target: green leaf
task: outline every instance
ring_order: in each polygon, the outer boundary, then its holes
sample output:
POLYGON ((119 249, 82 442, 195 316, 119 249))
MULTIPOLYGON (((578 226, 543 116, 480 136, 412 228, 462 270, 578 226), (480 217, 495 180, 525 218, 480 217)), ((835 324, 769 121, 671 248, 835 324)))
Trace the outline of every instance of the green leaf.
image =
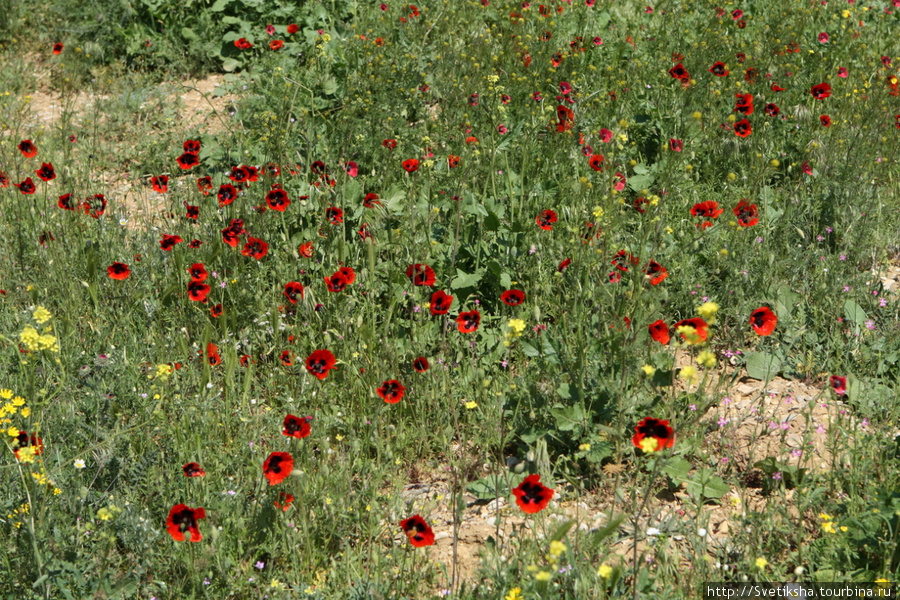
POLYGON ((714 474, 713 469, 702 469, 696 473, 694 477, 685 481, 686 487, 689 494, 700 497, 702 499, 719 499, 730 491, 730 486, 722 479, 714 474))
POLYGON ((662 473, 668 476, 676 483, 681 484, 689 479, 689 473, 692 467, 691 463, 685 459, 680 457, 672 459, 661 469, 662 473))
POLYGON ((567 400, 571 398, 570 388, 568 383, 561 383, 557 389, 557 392, 562 399, 567 400))
POLYGON ((538 357, 540 354, 538 350, 528 342, 521 341, 519 344, 522 351, 526 356, 533 357, 538 357))
POLYGON ((496 498, 505 496, 510 493, 506 478, 498 475, 494 475, 469 483, 466 487, 467 491, 471 493, 480 500, 492 500, 496 498))
POLYGON ((216 1, 209 10, 212 12, 220 12, 226 9, 230 1, 231 0, 216 0, 216 1))
POLYGON ((555 531, 550 538, 550 542, 557 541, 561 541, 567 534, 574 524, 576 522, 573 520, 568 520, 561 524, 555 531))
POLYGON ((584 408, 579 404, 566 407, 560 405, 555 405, 550 411, 556 422, 557 428, 561 431, 571 431, 581 426, 585 418, 584 408))
POLYGON ((746 360, 746 368, 749 377, 764 381, 769 381, 777 375, 781 367, 781 360, 777 357, 769 353, 761 352, 757 352, 748 356, 746 360))
POLYGON ((868 320, 868 316, 863 308, 856 302, 853 300, 849 299, 844 302, 844 312, 848 320, 849 320, 860 326, 864 326, 865 322, 868 320))
POLYGON ((241 62, 233 58, 227 58, 223 60, 222 66, 223 70, 230 72, 233 71, 239 67, 240 67, 241 62))
POLYGON ((478 273, 468 274, 458 269, 457 270, 457 275, 451 283, 451 289, 459 289, 473 287, 479 282, 483 275, 483 271, 478 273))

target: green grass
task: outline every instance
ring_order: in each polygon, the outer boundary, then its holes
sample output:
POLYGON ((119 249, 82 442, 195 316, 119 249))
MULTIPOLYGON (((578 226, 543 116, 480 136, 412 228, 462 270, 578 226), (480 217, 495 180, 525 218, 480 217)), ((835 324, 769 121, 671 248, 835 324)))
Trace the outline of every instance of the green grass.
POLYGON ((898 76, 897 7, 811 4, 743 8, 745 27, 713 5, 553 3, 547 12, 501 1, 419 5, 336 3, 257 7, 250 1, 109 3, 85 9, 59 0, 7 7, 11 25, 1 30, 0 167, 11 183, 0 190, 0 352, 4 394, 0 417, 9 450, 0 466, 1 598, 424 598, 450 591, 460 598, 523 598, 695 597, 705 581, 872 581, 898 569, 898 337, 896 296, 873 274, 896 258, 900 102, 889 78, 898 76), (747 465, 726 446, 735 432, 712 417, 745 376, 809 383, 836 415, 818 435, 810 406, 797 414, 807 441, 821 439, 835 462, 826 470, 760 455, 747 465), (436 558, 439 548, 412 548, 398 523, 418 512, 439 532, 448 532, 479 508, 465 505, 470 498, 507 500, 497 527, 515 531, 483 543, 480 567, 456 579, 436 558), (240 95, 238 110, 213 129, 189 129, 177 116, 178 99, 163 84, 168 77, 226 70, 226 92, 240 95), (101 98, 89 109, 41 128, 28 119, 36 64, 52 73, 41 83, 68 100, 80 90, 101 98), (511 490, 537 472, 559 502, 531 516, 516 507, 511 490), (165 528, 171 508, 205 508, 201 542, 175 542, 165 528), (644 417, 668 420, 676 435, 673 447, 645 453, 631 439, 644 417), (256 165, 262 173, 223 207, 215 195, 237 165, 256 165), (261 466, 271 452, 291 452, 295 471, 284 483, 269 486, 261 466), (721 546, 697 533, 712 513, 728 516, 731 534, 721 546), (188 267, 199 262, 209 271, 207 303, 190 300, 188 267), (673 325, 703 315, 711 325, 705 343, 689 344, 673 325), (281 434, 285 415, 312 416, 310 436, 299 440, 281 434), (320 380, 304 366, 320 348, 333 352, 337 367, 320 380), (765 305, 778 316, 772 335, 754 334, 749 315, 765 305), (187 139, 201 142, 197 167, 183 171, 176 162, 187 139), (416 263, 435 270, 434 286, 415 286, 405 272, 416 263), (406 501, 400 491, 421 479, 437 491, 426 500, 406 501), (723 212, 702 229, 691 208, 713 200, 723 212), (324 281, 344 266, 357 278, 342 291, 330 292, 324 281), (387 404, 376 391, 390 379, 406 387, 401 401, 387 404), (438 289, 454 296, 448 315, 432 315, 429 304, 438 289), (292 201, 284 212, 262 207, 276 184, 292 201), (564 515, 580 501, 593 507, 584 529, 564 515), (665 346, 650 338, 648 325, 663 319, 673 340, 665 346), (107 212, 94 219, 79 204, 104 193, 107 212), (104 181, 129 181, 145 213, 125 205, 124 188, 104 181), (251 235, 269 244, 259 260, 241 252, 251 235), (477 309, 478 330, 461 333, 456 316, 477 309), (42 438, 41 455, 13 454, 32 435, 42 438), (236 248, 223 244, 221 232, 242 219, 236 248), (753 94, 753 114, 735 112, 736 94, 753 94), (112 280, 106 270, 114 261, 129 265, 128 279, 112 280), (757 207, 756 223, 733 212, 742 199, 757 207), (283 292, 288 281, 306 286, 296 305, 283 292), (653 260, 669 274, 654 284, 644 271, 653 260), (169 176, 165 194, 150 191, 149 176, 169 176), (668 73, 680 61, 692 76, 684 85, 668 73), (34 172, 52 162, 57 178, 45 184, 34 172), (847 376, 847 394, 831 391, 830 376, 847 376), (520 306, 500 301, 510 288, 525 292, 520 306), (198 462, 206 476, 184 478, 182 465, 198 462), (24 196, 15 185, 31 176, 37 193, 24 196), (810 88, 825 81, 833 93, 816 100, 810 88), (751 135, 737 137, 733 124, 747 117, 751 135), (33 158, 16 149, 27 138, 39 149, 33 158), (287 512, 274 507, 283 492, 295 497, 287 512), (538 226, 545 209, 557 215, 549 230, 538 226), (197 177, 211 176, 211 196, 197 188, 197 177), (167 251, 159 246, 166 234, 184 240, 167 251), (708 71, 717 60, 728 65, 726 78, 708 71), (423 374, 412 367, 421 355, 431 364, 423 374), (254 47, 240 52, 233 42, 244 36, 254 47), (56 206, 66 192, 78 210, 56 206))

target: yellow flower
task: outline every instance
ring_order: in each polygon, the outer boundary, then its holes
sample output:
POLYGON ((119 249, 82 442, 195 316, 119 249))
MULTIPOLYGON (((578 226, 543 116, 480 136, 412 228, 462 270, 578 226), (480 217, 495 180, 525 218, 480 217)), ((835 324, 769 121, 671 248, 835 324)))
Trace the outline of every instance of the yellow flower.
POLYGON ((12 404, 17 407, 19 407, 23 406, 26 402, 24 398, 20 396, 16 396, 16 397, 12 399, 12 404))
POLYGON ((566 550, 566 545, 561 541, 553 540, 550 544, 549 551, 552 556, 557 557, 564 553, 566 550))
POLYGON ((697 308, 697 314, 704 319, 707 323, 712 324, 714 323, 715 316, 719 309, 719 307, 715 302, 708 301, 697 308))
POLYGON ((113 515, 111 511, 106 507, 102 507, 104 508, 99 509, 97 513, 98 518, 104 521, 108 521, 112 519, 113 515))
POLYGON ((690 365, 682 368, 680 372, 680 377, 688 383, 692 383, 696 379, 698 374, 696 368, 690 365))
POLYGON ((702 114, 700 111, 696 111, 692 113, 692 118, 699 121, 700 120, 701 120, 703 115, 702 114))
POLYGON ((836 531, 834 527, 834 523, 830 521, 827 521, 822 523, 822 530, 828 533, 836 533, 836 531))
POLYGON ((692 345, 700 343, 704 340, 702 340, 694 327, 689 325, 682 325, 677 327, 677 333, 683 337, 687 343, 692 345))
POLYGON ((159 364, 157 366, 156 377, 165 381, 169 378, 173 371, 173 367, 167 364, 159 364))
POLYGON ((652 376, 655 374, 656 368, 648 364, 646 364, 642 366, 642 371, 648 376, 652 376))
POLYGON ((509 328, 517 334, 521 334, 524 330, 526 326, 525 322, 520 319, 511 319, 508 324, 509 328))
POLYGON ((653 437, 646 437, 640 441, 640 447, 642 451, 649 454, 654 452, 658 449, 659 443, 657 439, 653 437))
POLYGON ((477 402, 473 401, 469 401, 465 403, 465 408, 471 410, 472 410, 478 407, 478 406, 477 402))
POLYGON ((0 389, 0 398, 7 400, 11 399, 13 397, 13 393, 12 390, 6 389, 0 389))
POLYGON ((583 443, 579 445, 579 451, 584 452, 588 452, 591 448, 591 444, 589 443, 583 443))
POLYGON ((715 354, 707 350, 704 350, 698 354, 697 359, 698 364, 702 366, 707 368, 711 368, 715 366, 716 362, 715 354))
POLYGON ((523 600, 522 591, 520 587, 516 587, 511 589, 507 595, 505 596, 505 600, 523 600))
POLYGON ((39 306, 33 313, 33 317, 36 322, 40 324, 43 324, 52 318, 52 314, 48 310, 42 306, 39 306))
POLYGON ((9 427, 7 430, 7 435, 11 437, 17 437, 19 434, 19 429, 15 427, 9 427))
POLYGON ((603 208, 599 206, 595 206, 593 209, 592 213, 595 219, 599 219, 603 217, 604 213, 604 209, 603 208))
POLYGON ((40 337, 37 331, 32 326, 26 326, 20 334, 20 341, 29 351, 35 351, 40 348, 39 341, 40 337))
POLYGON ((18 457, 19 462, 27 464, 33 463, 35 459, 36 454, 34 446, 27 446, 18 450, 18 457))
POLYGON ((768 564, 768 561, 764 558, 761 557, 756 559, 755 563, 756 567, 760 569, 761 570, 765 568, 768 564))
POLYGON ((609 565, 605 564, 601 564, 598 569, 597 573, 601 578, 608 579, 611 577, 613 570, 609 565))
POLYGON ((29 417, 31 413, 31 411, 30 407, 24 407, 21 411, 21 416, 25 418, 29 417))
POLYGON ((551 577, 551 573, 547 571, 542 570, 535 575, 535 579, 540 582, 545 582, 550 581, 551 577))

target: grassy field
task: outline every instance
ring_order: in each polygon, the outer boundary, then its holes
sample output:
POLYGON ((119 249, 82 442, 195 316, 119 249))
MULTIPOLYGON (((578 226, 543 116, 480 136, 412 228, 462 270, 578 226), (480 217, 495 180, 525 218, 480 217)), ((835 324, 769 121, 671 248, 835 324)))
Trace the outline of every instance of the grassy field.
POLYGON ((231 0, 0 1, 0 342, 0 532, 0 599, 425 598, 506 599, 697 598, 704 582, 890 582, 900 566, 900 335, 897 292, 900 287, 900 1, 642 4, 593 0, 376 3, 231 0))

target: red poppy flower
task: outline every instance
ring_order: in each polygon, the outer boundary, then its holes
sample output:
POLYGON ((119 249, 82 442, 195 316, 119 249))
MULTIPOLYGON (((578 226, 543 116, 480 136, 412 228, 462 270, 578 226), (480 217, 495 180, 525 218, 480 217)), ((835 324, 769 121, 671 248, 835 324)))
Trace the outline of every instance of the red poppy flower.
POLYGON ((205 281, 208 277, 208 273, 206 269, 204 264, 200 263, 193 263, 187 270, 190 276, 192 281, 201 282, 205 281))
POLYGON ((821 115, 820 118, 820 124, 825 127, 830 127, 831 123, 831 119, 830 116, 826 115, 821 115))
POLYGON ((734 111, 739 112, 747 116, 752 115, 754 111, 753 98, 753 94, 735 94, 736 100, 734 111))
POLYGON ((249 237, 244 247, 241 252, 242 255, 251 257, 257 260, 261 260, 268 252, 268 244, 261 239, 253 237, 249 237))
POLYGON ((313 419, 311 416, 303 417, 299 417, 289 414, 284 418, 283 427, 283 435, 300 439, 308 437, 311 432, 311 428, 310 424, 313 419))
POLYGON ((670 145, 670 150, 677 152, 681 152, 683 149, 683 141, 679 139, 672 138, 671 137, 669 141, 670 145))
POLYGON ((190 205, 185 202, 184 201, 184 205, 186 209, 185 217, 189 219, 196 220, 199 218, 199 206, 190 205))
POLYGON ((20 192, 24 195, 29 195, 34 194, 36 188, 34 183, 32 179, 29 177, 22 181, 23 182, 12 184, 19 188, 20 192))
POLYGON ((647 451, 647 445, 640 443, 646 439, 652 439, 656 440, 656 447, 649 451, 655 451, 673 447, 675 439, 674 430, 669 424, 669 420, 661 420, 649 417, 645 417, 635 427, 635 435, 631 438, 635 447, 647 451))
POLYGON ((459 166, 460 162, 460 156, 450 155, 448 157, 448 165, 450 169, 455 168, 459 166))
POLYGON ((199 159, 197 154, 188 152, 185 152, 176 159, 176 161, 181 169, 185 170, 189 170, 193 168, 199 164, 199 159))
POLYGON ((588 159, 588 163, 591 169, 599 172, 603 170, 604 155, 600 154, 592 154, 588 159))
POLYGON ((63 51, 64 47, 63 43, 58 42, 53 44, 52 51, 54 55, 58 55, 59 54, 63 51))
POLYGON ((271 50, 276 51, 283 47, 285 41, 281 40, 272 40, 269 42, 269 46, 271 50))
POLYGON ((422 373, 428 371, 430 365, 428 359, 421 356, 413 360, 412 366, 417 372, 422 373))
POLYGON ((164 234, 162 240, 160 240, 160 248, 164 251, 170 251, 176 244, 184 242, 180 236, 174 235, 164 234))
POLYGON ((328 350, 316 350, 306 358, 306 368, 309 373, 317 377, 318 379, 323 380, 328 376, 328 372, 335 368, 336 360, 332 352, 328 350))
POLYGON ((285 492, 281 492, 278 498, 273 503, 276 509, 280 509, 285 512, 289 510, 290 507, 295 499, 293 495, 285 492))
POLYGON ((343 223, 343 212, 341 208, 333 207, 328 207, 325 211, 325 217, 328 222, 333 225, 338 225, 343 223))
POLYGON ((610 263, 615 266, 617 270, 624 272, 629 271, 628 264, 635 266, 640 262, 637 256, 632 255, 624 250, 619 250, 614 256, 610 263))
POLYGON ((649 280, 651 285, 656 286, 668 277, 668 273, 665 267, 656 262, 651 260, 644 269, 645 274, 649 280))
POLYGON ((168 176, 164 175, 158 176, 152 176, 150 181, 152 189, 156 192, 162 194, 166 193, 168 190, 168 176))
POLYGON ((313 254, 313 242, 305 242, 298 247, 298 253, 300 257, 305 258, 312 258, 313 254))
POLYGON ((120 262, 113 262, 107 269, 109 278, 116 280, 124 280, 128 278, 131 273, 128 265, 120 262))
POLYGON ((501 294, 501 300, 508 305, 513 306, 517 306, 523 303, 525 299, 525 294, 523 291, 514 289, 505 291, 501 294))
POLYGON ((571 263, 571 258, 567 258, 562 261, 559 264, 557 268, 558 272, 563 272, 569 267, 571 263))
POLYGON ((686 84, 690 82, 690 76, 688 72, 680 62, 671 68, 670 68, 668 72, 672 78, 677 79, 681 81, 686 84))
POLYGON ((761 336, 769 336, 774 330, 777 323, 777 317, 773 311, 767 307, 762 307, 752 311, 749 321, 755 333, 761 336))
POLYGON ((383 382, 381 386, 376 391, 379 396, 387 403, 392 404, 396 404, 404 397, 406 388, 397 380, 389 380, 383 382))
POLYGON ((558 221, 557 213, 552 210, 548 209, 541 212, 536 218, 536 222, 541 229, 548 230, 552 230, 552 224, 558 221))
POLYGON ((270 208, 279 212, 284 212, 291 202, 287 194, 283 189, 277 188, 268 192, 265 198, 267 204, 270 208))
POLYGON ((347 282, 347 285, 351 285, 355 282, 356 278, 356 274, 353 268, 347 266, 343 266, 338 269, 338 272, 343 275, 347 282))
POLYGON ((4 188, 9 187, 10 181, 9 177, 7 173, 3 171, 0 171, 0 187, 4 188))
POLYGON ((426 523, 422 517, 417 514, 401 521, 399 525, 408 538, 411 544, 415 547, 422 547, 429 546, 434 544, 435 538, 433 531, 430 526, 426 523))
POLYGON ((193 239, 188 245, 190 248, 195 249, 199 248, 201 246, 203 242, 197 239, 193 239))
POLYGON ((745 199, 741 199, 738 205, 732 210, 737 218, 739 227, 752 227, 758 223, 758 208, 756 204, 749 204, 745 199))
POLYGON ((283 366, 293 366, 293 357, 292 352, 288 350, 284 350, 281 354, 280 359, 283 366))
POLYGON ((532 474, 525 478, 518 487, 511 490, 516 499, 516 503, 525 513, 532 514, 539 512, 547 507, 554 494, 554 490, 546 487, 541 483, 539 474, 532 474))
POLYGON ((14 439, 13 448, 16 458, 19 459, 19 450, 29 446, 34 448, 34 455, 40 455, 43 451, 43 446, 42 439, 35 435, 30 435, 25 431, 20 430, 18 434, 14 439))
POLYGON ((419 167, 419 163, 418 159, 408 159, 403 161, 402 165, 405 170, 409 173, 416 171, 419 167))
POLYGON ((344 166, 347 173, 350 177, 354 178, 358 176, 358 164, 353 161, 348 161, 344 166))
POLYGON ((478 329, 481 318, 479 310, 472 310, 474 311, 462 312, 457 316, 458 330, 462 333, 473 333, 478 329))
POLYGON ((758 70, 755 68, 749 68, 745 70, 744 77, 746 82, 753 84, 757 82, 758 76, 758 70))
POLYGON ((465 143, 468 145, 474 144, 478 144, 479 142, 478 138, 474 136, 469 136, 465 139, 465 143))
POLYGON ((192 140, 188 139, 183 144, 183 151, 187 153, 195 154, 199 154, 201 147, 201 142, 197 140, 192 140))
POLYGON ((776 104, 772 103, 767 103, 765 107, 765 113, 767 116, 774 117, 778 116, 780 113, 780 108, 776 104))
POLYGON ((223 305, 220 303, 215 305, 210 308, 210 313, 213 318, 220 318, 223 313, 223 305))
POLYGON ((453 302, 454 297, 449 295, 442 290, 438 290, 432 294, 430 302, 430 310, 432 315, 440 315, 447 314, 453 302))
POLYGON ((729 73, 724 63, 720 62, 716 62, 709 68, 709 72, 719 77, 726 77, 729 73))
POLYGON ((199 464, 195 462, 191 462, 183 465, 183 472, 184 476, 191 478, 198 477, 202 477, 206 475, 205 471, 201 468, 199 464))
POLYGON ((207 361, 210 366, 218 366, 221 362, 221 358, 218 346, 214 343, 211 342, 207 344, 206 353, 206 357, 207 361))
POLYGON ((709 326, 707 322, 701 318, 697 317, 693 318, 687 319, 675 323, 674 328, 677 331, 679 327, 685 326, 693 328, 696 339, 689 339, 684 333, 680 334, 682 338, 690 343, 694 343, 705 342, 708 337, 709 326))
POLYGON ((283 293, 292 304, 296 304, 299 296, 299 299, 303 299, 304 295, 304 286, 299 282, 290 282, 285 285, 283 293))
POLYGON ((283 452, 272 452, 263 463, 263 472, 270 485, 276 485, 281 483, 290 475, 293 470, 294 462, 292 457, 289 453, 283 452))
POLYGON ((74 211, 77 207, 72 201, 72 197, 71 193, 67 193, 58 197, 58 204, 59 208, 66 210, 70 210, 74 211))
POLYGON ((244 37, 234 41, 234 45, 239 49, 243 50, 252 48, 253 44, 244 37))
POLYGON ((397 141, 394 139, 386 139, 382 141, 382 146, 390 150, 394 150, 395 149, 397 145, 397 141))
POLYGON ((406 271, 406 275, 412 282, 416 286, 433 286, 436 280, 435 272, 431 267, 426 264, 419 264, 417 263, 409 265, 406 271))
POLYGON ((843 377, 834 375, 829 378, 829 383, 831 387, 836 394, 840 396, 846 395, 847 391, 846 389, 847 383, 846 377, 843 377))
POLYGON ((198 542, 202 540, 202 536, 198 528, 198 520, 206 517, 205 509, 201 508, 193 509, 184 504, 177 504, 171 509, 167 519, 167 531, 175 541, 184 541, 186 532, 190 534, 190 542, 198 542))
POLYGON ((363 204, 364 208, 374 208, 375 205, 380 205, 379 197, 377 193, 370 192, 364 197, 363 204))
POLYGON ((780 86, 775 82, 774 81, 770 87, 771 90, 777 92, 785 91, 787 89, 780 86))
POLYGON ((42 180, 46 182, 50 181, 56 178, 55 170, 52 163, 42 163, 42 165, 39 169, 35 170, 36 175, 42 180))
POLYGON ((251 361, 251 357, 249 355, 245 354, 240 357, 239 362, 240 366, 245 368, 249 365, 251 361))
POLYGON ((649 332, 652 339, 664 345, 667 345, 671 339, 668 326, 664 321, 660 319, 650 324, 648 327, 649 332))
POLYGON ((95 194, 95 195, 86 199, 82 204, 82 208, 84 212, 93 218, 97 219, 104 214, 107 203, 104 194, 95 194))
POLYGON ((339 271, 337 271, 330 276, 324 278, 327 288, 331 292, 341 292, 347 287, 348 283, 345 275, 339 271))
POLYGON ((209 195, 213 187, 212 180, 210 176, 206 176, 197 178, 197 186, 199 191, 205 195, 209 195))
POLYGON ((296 24, 289 24, 287 28, 287 33, 292 35, 297 33, 299 30, 299 26, 296 24))
POLYGON ((17 145, 17 149, 18 148, 25 158, 32 158, 37 155, 38 152, 36 147, 31 140, 23 140, 17 145))
MULTIPOLYGON (((715 201, 705 201, 694 205, 690 212, 692 216, 709 219, 713 219, 718 218, 724 211, 724 209, 720 209, 718 203, 715 201)), ((701 229, 705 229, 713 225, 712 220, 706 220, 697 224, 701 229)))
POLYGON ((187 289, 190 300, 198 302, 205 302, 211 289, 210 286, 200 281, 192 281, 188 283, 187 289))
POLYGON ((819 100, 827 98, 831 95, 832 87, 826 82, 825 82, 812 86, 811 93, 814 98, 819 100))
POLYGON ((736 135, 739 137, 745 138, 752 134, 752 126, 750 122, 745 118, 738 121, 733 125, 733 129, 736 135))

